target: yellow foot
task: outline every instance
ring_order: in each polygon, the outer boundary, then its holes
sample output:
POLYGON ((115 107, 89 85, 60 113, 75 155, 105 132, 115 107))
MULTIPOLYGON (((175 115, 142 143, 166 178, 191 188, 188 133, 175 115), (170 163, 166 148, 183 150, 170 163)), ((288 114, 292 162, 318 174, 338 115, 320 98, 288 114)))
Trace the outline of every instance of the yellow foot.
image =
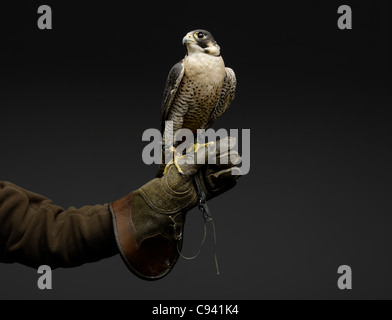
POLYGON ((178 162, 178 160, 186 157, 183 155, 174 154, 174 159, 169 161, 169 162, 166 166, 163 173, 164 176, 170 166, 173 164, 174 164, 180 174, 183 175, 184 173, 181 168, 178 162))

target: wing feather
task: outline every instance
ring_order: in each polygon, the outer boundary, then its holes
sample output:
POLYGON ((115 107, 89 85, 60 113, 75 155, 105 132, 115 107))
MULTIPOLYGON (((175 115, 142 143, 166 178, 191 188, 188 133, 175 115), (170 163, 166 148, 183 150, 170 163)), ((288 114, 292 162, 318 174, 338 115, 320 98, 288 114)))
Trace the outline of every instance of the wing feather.
POLYGON ((172 108, 173 102, 181 82, 184 74, 184 68, 183 61, 180 61, 172 67, 170 71, 167 79, 166 86, 164 92, 161 108, 161 130, 163 134, 165 127, 165 121, 166 121, 171 108, 172 108))
POLYGON ((206 129, 210 127, 218 118, 224 114, 229 107, 235 96, 236 87, 237 83, 236 77, 234 71, 230 68, 226 68, 226 73, 223 86, 222 85, 222 90, 220 98, 215 107, 211 113, 209 121, 206 127, 206 129))

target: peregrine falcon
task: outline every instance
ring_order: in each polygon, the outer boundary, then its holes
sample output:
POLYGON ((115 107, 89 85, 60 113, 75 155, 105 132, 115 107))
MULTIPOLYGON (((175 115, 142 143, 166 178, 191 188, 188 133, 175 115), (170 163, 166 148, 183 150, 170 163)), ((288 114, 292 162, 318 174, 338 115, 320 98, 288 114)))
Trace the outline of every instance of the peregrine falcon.
MULTIPOLYGON (((207 129, 227 110, 235 95, 236 83, 235 73, 232 69, 225 67, 224 61, 220 53, 220 47, 214 39, 211 33, 205 30, 195 30, 186 34, 183 40, 183 44, 187 46, 187 53, 184 59, 173 66, 168 76, 163 98, 161 110, 161 129, 163 134, 165 130, 165 121, 172 121, 174 125, 172 129, 174 133, 183 128, 190 129, 194 134, 199 129, 207 129)), ((174 163, 181 173, 175 157, 174 163)))

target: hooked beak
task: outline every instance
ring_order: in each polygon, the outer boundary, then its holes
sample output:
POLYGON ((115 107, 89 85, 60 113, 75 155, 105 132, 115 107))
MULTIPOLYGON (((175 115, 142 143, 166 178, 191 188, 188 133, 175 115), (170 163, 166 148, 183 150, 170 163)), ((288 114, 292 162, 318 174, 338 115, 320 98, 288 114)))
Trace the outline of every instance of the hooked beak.
POLYGON ((196 41, 194 40, 192 35, 191 34, 187 34, 183 39, 182 41, 183 45, 194 42, 196 41))

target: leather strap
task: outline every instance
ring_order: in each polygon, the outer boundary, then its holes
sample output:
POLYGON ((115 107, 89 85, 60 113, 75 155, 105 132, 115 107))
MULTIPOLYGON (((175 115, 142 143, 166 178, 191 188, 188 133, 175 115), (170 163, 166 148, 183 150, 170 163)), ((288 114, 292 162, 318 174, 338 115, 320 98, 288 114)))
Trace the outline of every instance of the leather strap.
POLYGON ((205 193, 202 187, 200 179, 198 175, 194 175, 194 179, 198 192, 198 209, 202 212, 202 216, 204 221, 204 228, 203 226, 204 231, 202 241, 199 248, 198 252, 194 255, 190 257, 186 256, 181 253, 181 249, 182 248, 178 247, 178 252, 181 257, 187 260, 192 260, 197 258, 200 254, 203 246, 206 239, 207 233, 207 222, 211 223, 213 229, 214 241, 214 258, 216 267, 217 275, 220 274, 217 256, 216 249, 217 245, 216 236, 216 230, 215 225, 210 212, 207 202, 205 193))

